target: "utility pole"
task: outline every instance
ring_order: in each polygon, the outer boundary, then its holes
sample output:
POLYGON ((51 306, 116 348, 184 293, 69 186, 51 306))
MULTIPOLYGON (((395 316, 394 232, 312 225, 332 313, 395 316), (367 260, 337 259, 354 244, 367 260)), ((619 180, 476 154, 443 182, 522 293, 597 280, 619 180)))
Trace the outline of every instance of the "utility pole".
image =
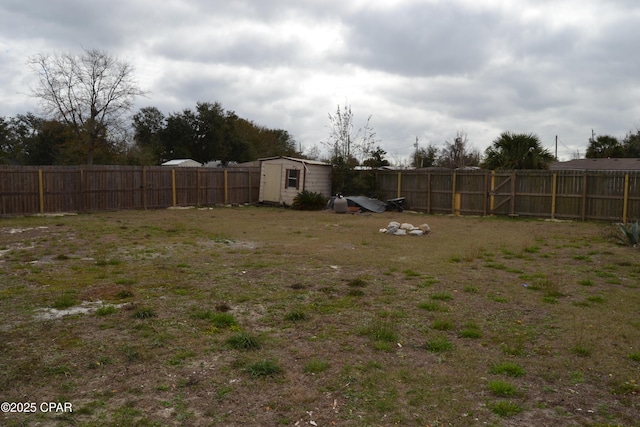
POLYGON ((555 139, 555 154, 556 162, 558 159, 558 137, 556 134, 555 139))

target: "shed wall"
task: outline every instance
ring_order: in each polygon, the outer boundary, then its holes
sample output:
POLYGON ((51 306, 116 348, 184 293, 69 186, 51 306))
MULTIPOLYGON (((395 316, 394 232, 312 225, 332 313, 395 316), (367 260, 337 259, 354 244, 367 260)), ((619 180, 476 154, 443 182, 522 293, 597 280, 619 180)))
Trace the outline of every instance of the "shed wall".
POLYGON ((260 193, 259 199, 263 202, 283 203, 291 205, 295 196, 300 192, 304 190, 320 193, 328 197, 331 192, 331 165, 316 165, 294 160, 283 158, 267 160, 262 161, 261 170, 260 193), (273 173, 274 170, 273 165, 280 165, 279 188, 280 188, 278 201, 277 201, 271 191, 267 191, 272 181, 278 175, 273 173), (299 171, 298 180, 298 185, 293 187, 287 185, 289 177, 287 171, 290 170, 295 170, 299 171))

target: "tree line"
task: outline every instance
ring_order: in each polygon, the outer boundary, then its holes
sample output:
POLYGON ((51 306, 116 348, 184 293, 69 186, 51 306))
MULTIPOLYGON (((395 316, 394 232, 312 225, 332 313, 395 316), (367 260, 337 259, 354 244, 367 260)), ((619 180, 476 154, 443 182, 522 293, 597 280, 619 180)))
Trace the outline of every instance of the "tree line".
POLYGON ((13 117, 0 117, 0 164, 33 165, 115 164, 138 165, 158 165, 167 160, 178 158, 190 158, 202 163, 217 161, 224 165, 231 161, 242 162, 278 155, 299 156, 294 138, 285 130, 270 129, 238 116, 235 112, 223 109, 220 103, 199 102, 195 108, 165 115, 156 107, 141 108, 133 117, 128 132, 103 135, 95 139, 90 147, 83 134, 76 132, 74 125, 61 120, 49 119, 30 113, 13 117))
POLYGON ((589 140, 589 144, 586 153, 586 158, 640 158, 640 129, 626 133, 628 134, 621 140, 615 137, 608 135, 604 135, 592 136, 589 140))

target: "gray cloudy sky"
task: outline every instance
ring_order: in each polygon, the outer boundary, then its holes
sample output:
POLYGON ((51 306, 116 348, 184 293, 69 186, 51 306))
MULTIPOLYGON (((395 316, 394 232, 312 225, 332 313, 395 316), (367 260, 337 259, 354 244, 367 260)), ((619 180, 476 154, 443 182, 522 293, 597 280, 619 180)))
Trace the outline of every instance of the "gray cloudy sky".
POLYGON ((306 151, 328 138, 328 114, 346 102, 351 105, 357 125, 363 125, 369 115, 379 143, 391 160, 400 161, 411 154, 417 136, 422 147, 430 143, 440 147, 460 131, 466 132, 470 144, 482 152, 503 131, 535 133, 553 154, 558 135, 558 156, 568 161, 578 150, 583 156, 592 132, 620 137, 640 127, 640 2, 633 0, 194 0, 153 1, 149 0, 3 0, 0 4, 0 117, 38 111, 34 98, 28 97, 35 80, 26 63, 29 56, 50 52, 79 52, 84 48, 99 48, 133 64, 141 87, 150 93, 138 101, 136 109, 153 105, 166 114, 194 107, 197 101, 219 101, 224 108, 264 126, 288 130, 306 151))

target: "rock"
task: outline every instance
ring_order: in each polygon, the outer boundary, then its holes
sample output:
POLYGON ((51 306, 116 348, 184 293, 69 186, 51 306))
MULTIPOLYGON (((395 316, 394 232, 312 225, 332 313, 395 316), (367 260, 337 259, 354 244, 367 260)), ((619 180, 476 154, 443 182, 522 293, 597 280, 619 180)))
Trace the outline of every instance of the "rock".
POLYGON ((420 229, 416 229, 418 230, 412 230, 407 234, 411 235, 420 236, 424 234, 424 231, 420 229))
POLYGON ((380 231, 378 232, 383 233, 387 233, 388 230, 386 228, 382 228, 378 230, 380 231))
POLYGON ((418 227, 425 233, 423 234, 428 234, 431 230, 429 225, 425 223, 426 224, 422 224, 418 227))
POLYGON ((413 225, 408 223, 404 223, 400 225, 400 228, 406 230, 411 230, 413 227, 413 225))
POLYGON ((387 229, 394 228, 400 228, 400 223, 393 221, 388 224, 387 229))
POLYGON ((404 229, 398 229, 392 234, 397 235, 407 235, 407 231, 404 229))

